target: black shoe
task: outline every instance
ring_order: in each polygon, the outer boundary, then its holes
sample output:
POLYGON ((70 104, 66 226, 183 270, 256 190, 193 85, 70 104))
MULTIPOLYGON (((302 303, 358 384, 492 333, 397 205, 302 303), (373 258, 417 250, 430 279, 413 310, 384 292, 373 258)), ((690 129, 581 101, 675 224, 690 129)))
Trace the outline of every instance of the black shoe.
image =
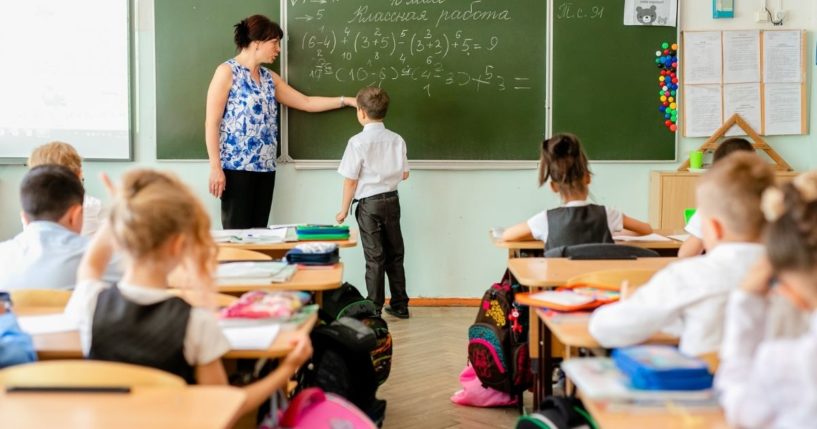
POLYGON ((407 308, 394 308, 390 306, 386 306, 384 309, 386 313, 387 313, 395 317, 402 319, 407 319, 410 317, 409 312, 407 308))

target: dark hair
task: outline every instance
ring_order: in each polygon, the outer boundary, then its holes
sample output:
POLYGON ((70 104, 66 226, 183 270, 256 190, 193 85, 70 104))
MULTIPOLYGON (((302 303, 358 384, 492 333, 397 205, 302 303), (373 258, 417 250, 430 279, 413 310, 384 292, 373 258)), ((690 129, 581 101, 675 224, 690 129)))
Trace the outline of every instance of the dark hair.
POLYGON ((59 221, 72 206, 83 203, 84 195, 84 188, 76 173, 64 166, 52 164, 44 164, 33 168, 25 175, 20 186, 20 195, 23 211, 32 221, 37 220, 59 221))
POLYGON ((378 87, 365 87, 359 91, 356 97, 358 107, 364 111, 369 118, 376 120, 384 119, 387 113, 390 101, 390 99, 386 91, 378 87))
POLYGON ((245 19, 234 25, 234 41, 238 51, 247 47, 253 42, 258 41, 263 42, 276 39, 282 40, 283 36, 283 31, 279 25, 263 15, 254 15, 245 19))
POLYGON ((578 137, 572 134, 565 133, 556 135, 542 142, 539 169, 539 186, 541 187, 549 180, 557 184, 561 195, 577 192, 583 192, 587 191, 586 179, 590 174, 587 157, 583 150, 578 137))
POLYGON ((723 141, 714 152, 713 163, 717 162, 733 152, 741 151, 754 152, 754 148, 750 142, 743 138, 730 138, 723 141))
MULTIPOLYGON (((817 198, 814 194, 817 189, 817 172, 810 172, 799 176, 793 181, 784 185, 779 189, 782 193, 782 211, 777 219, 770 222, 766 231, 765 242, 769 259, 775 270, 811 271, 817 268, 817 198)), ((767 201, 768 196, 764 194, 764 212, 767 201)))

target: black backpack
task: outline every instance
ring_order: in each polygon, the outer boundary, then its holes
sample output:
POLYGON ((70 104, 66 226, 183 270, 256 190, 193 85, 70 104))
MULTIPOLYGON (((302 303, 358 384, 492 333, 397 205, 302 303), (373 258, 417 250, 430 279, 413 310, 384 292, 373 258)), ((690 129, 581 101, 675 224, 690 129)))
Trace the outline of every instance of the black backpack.
POLYGON ((386 322, 376 316, 376 307, 371 301, 365 300, 353 286, 345 283, 341 288, 324 295, 324 304, 320 312, 321 323, 311 334, 313 353, 310 363, 302 368, 298 375, 298 391, 311 387, 319 387, 325 391, 337 394, 352 402, 372 419, 378 426, 382 425, 385 415, 386 401, 377 399, 376 392, 379 386, 389 375, 391 360, 391 339, 386 322))
POLYGON ((589 413, 584 407, 580 400, 570 397, 557 397, 551 396, 544 400, 536 411, 530 414, 519 417, 515 429, 597 429, 598 425, 589 413))
POLYGON ((483 386, 514 395, 519 394, 531 386, 532 378, 528 348, 528 308, 515 303, 514 296, 520 286, 511 284, 510 273, 506 272, 501 282, 493 284, 483 295, 475 322, 468 330, 469 339, 468 352, 469 360, 483 386))

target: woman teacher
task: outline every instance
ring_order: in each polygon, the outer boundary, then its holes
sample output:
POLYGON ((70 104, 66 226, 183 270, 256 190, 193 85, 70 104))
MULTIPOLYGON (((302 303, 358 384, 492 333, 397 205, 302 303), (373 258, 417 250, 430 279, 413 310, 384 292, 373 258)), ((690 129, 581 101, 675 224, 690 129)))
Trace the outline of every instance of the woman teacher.
POLYGON ((234 39, 239 54, 217 67, 207 93, 205 128, 205 137, 210 166, 209 193, 221 199, 222 226, 226 229, 241 229, 267 226, 270 212, 275 181, 278 129, 278 102, 295 109, 311 112, 318 112, 356 105, 355 97, 311 97, 300 93, 285 82, 280 76, 261 65, 273 63, 280 52, 283 32, 279 25, 262 15, 253 15, 235 25, 234 39))

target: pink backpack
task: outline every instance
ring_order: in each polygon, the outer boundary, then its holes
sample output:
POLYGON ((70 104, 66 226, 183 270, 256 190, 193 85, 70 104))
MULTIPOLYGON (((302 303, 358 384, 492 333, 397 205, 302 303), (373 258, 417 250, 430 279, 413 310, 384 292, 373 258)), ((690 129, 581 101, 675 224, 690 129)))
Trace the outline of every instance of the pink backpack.
POLYGON ((377 429, 376 425, 361 411, 351 403, 339 396, 329 393, 324 393, 320 388, 308 388, 296 395, 285 412, 280 422, 280 427, 290 429, 329 429, 334 428, 355 429, 377 429))
POLYGON ((490 388, 484 387, 478 377, 473 367, 469 363, 461 373, 459 377, 462 389, 458 391, 450 398, 454 404, 478 407, 503 407, 516 405, 517 401, 509 394, 490 388))

